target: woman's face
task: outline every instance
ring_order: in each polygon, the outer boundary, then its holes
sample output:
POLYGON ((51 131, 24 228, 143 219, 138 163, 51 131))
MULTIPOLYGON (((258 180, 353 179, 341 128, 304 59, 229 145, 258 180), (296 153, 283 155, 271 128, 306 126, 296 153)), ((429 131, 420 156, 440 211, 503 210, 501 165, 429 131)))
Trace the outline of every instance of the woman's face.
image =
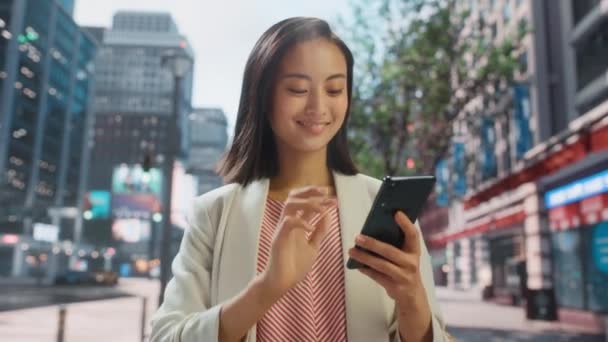
POLYGON ((298 43, 288 51, 281 61, 273 90, 272 109, 270 117, 270 123, 280 150, 290 150, 300 152, 312 152, 324 149, 343 124, 348 106, 347 81, 347 65, 345 57, 339 48, 333 43, 323 38, 319 38, 298 43))

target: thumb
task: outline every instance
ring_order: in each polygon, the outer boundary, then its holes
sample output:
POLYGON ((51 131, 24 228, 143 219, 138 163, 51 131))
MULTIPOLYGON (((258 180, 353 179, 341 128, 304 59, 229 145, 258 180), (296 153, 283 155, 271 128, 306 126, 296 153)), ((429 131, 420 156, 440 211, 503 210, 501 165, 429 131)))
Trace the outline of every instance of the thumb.
POLYGON ((330 224, 331 216, 330 214, 331 210, 328 210, 323 213, 321 217, 315 226, 314 231, 310 234, 309 241, 315 248, 319 248, 321 243, 329 233, 330 224))

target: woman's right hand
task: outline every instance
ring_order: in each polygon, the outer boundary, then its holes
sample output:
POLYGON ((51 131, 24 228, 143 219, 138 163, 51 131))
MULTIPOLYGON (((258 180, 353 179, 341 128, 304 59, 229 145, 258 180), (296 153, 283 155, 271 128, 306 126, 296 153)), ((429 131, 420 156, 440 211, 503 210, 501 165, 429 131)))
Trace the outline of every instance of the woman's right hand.
POLYGON ((321 243, 328 233, 330 224, 328 210, 332 201, 328 196, 328 188, 312 186, 293 190, 289 194, 286 201, 273 238, 270 255, 270 259, 266 268, 261 275, 263 284, 276 295, 281 296, 304 278, 311 269, 318 255, 321 243), (314 226, 309 222, 318 214, 323 215, 314 226))

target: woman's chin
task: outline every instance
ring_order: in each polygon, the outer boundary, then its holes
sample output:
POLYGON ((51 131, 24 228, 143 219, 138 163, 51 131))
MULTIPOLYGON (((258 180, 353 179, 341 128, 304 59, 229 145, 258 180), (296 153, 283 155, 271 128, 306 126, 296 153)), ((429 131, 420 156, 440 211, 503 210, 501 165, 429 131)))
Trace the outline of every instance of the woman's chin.
POLYGON ((294 151, 294 152, 303 153, 307 153, 305 154, 311 153, 320 152, 327 148, 328 141, 322 140, 324 141, 318 141, 312 142, 314 141, 303 142, 301 141, 297 143, 291 144, 290 145, 290 149, 294 151))

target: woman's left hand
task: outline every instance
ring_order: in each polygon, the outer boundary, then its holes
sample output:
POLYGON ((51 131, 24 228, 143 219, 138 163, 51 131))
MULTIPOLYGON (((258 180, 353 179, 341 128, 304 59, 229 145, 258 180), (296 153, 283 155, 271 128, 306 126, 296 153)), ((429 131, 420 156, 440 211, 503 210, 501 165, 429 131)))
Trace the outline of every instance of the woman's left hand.
POLYGON ((349 249, 349 256, 361 263, 370 267, 357 269, 372 279, 385 289, 388 295, 395 300, 401 337, 407 341, 428 340, 429 331, 432 336, 431 312, 420 272, 420 261, 421 251, 418 231, 406 215, 399 211, 395 216, 395 220, 404 233, 405 241, 401 249, 377 240, 368 236, 358 235, 355 241, 357 245, 380 256, 375 256, 355 248, 349 249))

